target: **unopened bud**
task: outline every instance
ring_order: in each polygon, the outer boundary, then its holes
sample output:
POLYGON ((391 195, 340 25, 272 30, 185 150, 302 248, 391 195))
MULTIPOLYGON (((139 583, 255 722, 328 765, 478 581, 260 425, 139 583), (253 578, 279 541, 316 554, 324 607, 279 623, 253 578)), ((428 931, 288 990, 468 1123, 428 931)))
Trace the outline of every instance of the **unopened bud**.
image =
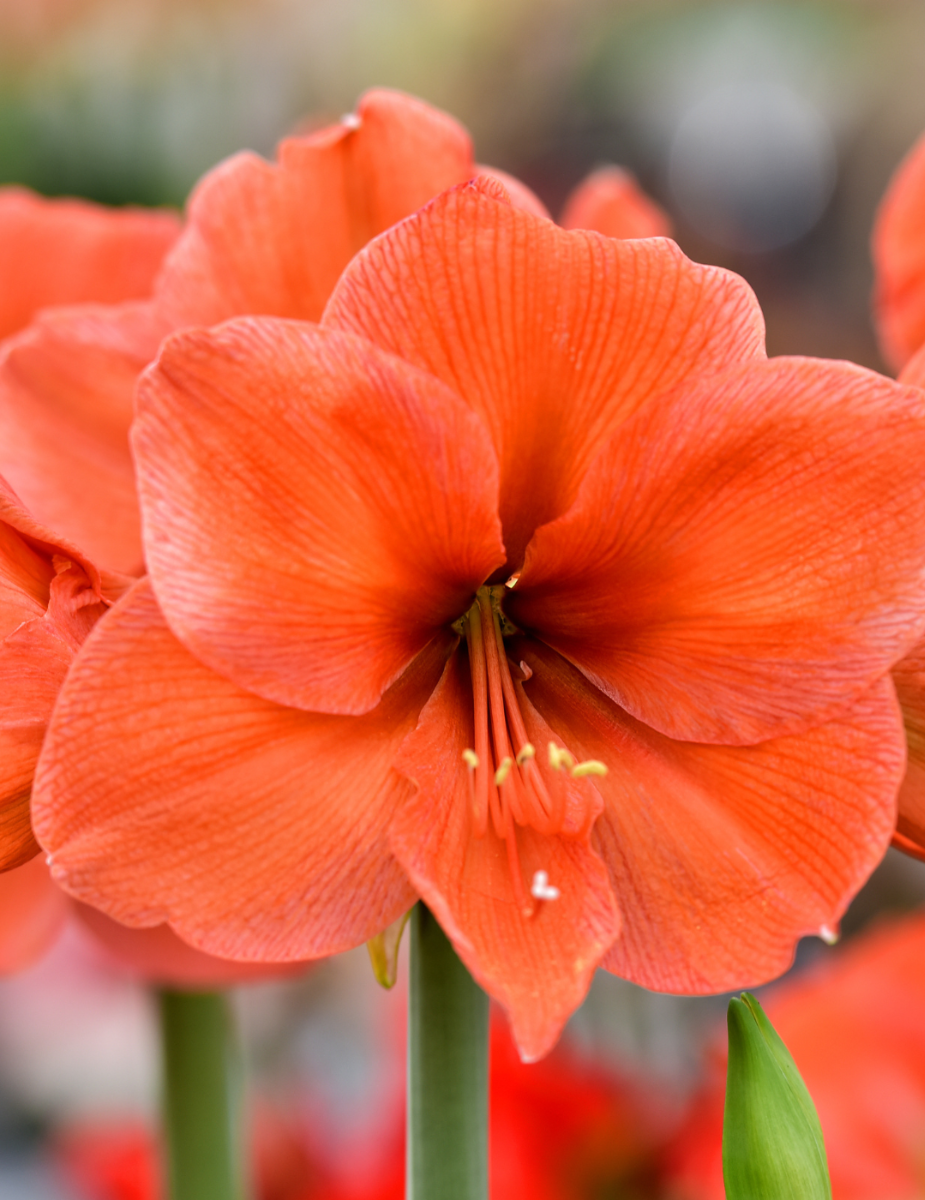
POLYGON ((731 999, 728 1011, 729 1048, 723 1138, 723 1169, 727 1200, 831 1200, 831 1190, 822 1131, 813 1102, 787 1048, 753 996, 745 992, 740 999, 731 999))

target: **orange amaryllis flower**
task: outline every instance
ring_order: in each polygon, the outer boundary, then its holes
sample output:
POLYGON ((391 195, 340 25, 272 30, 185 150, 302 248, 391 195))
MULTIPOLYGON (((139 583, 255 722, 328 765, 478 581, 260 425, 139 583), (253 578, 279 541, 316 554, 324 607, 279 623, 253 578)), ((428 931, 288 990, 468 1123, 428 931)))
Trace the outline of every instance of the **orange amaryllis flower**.
MULTIPOLYGON (((235 156, 205 176, 190 199, 185 230, 158 279, 152 303, 77 308, 45 313, 0 355, 0 467, 33 512, 110 569, 136 574, 142 571, 142 551, 133 467, 128 441, 134 389, 139 372, 154 359, 163 335, 183 327, 210 325, 236 315, 263 314, 318 320, 347 261, 369 240, 450 187, 475 174, 470 136, 455 120, 420 101, 393 91, 375 90, 363 97, 356 112, 338 125, 283 141, 273 165, 249 153, 235 156)), ((600 177, 594 187, 594 204, 582 204, 579 221, 606 220, 608 234, 614 224, 647 236, 664 230, 638 222, 643 201, 620 180, 600 177)), ((498 172, 510 187, 516 204, 541 215, 546 211, 529 189, 498 172)))
POLYGON ((874 317, 883 355, 892 367, 900 369, 925 342, 925 136, 915 145, 897 170, 880 205, 872 237, 872 251, 875 270, 874 317))
POLYGON ((127 924, 170 923, 187 942, 230 958, 296 958, 330 954, 367 940, 423 896, 478 980, 508 1008, 524 1055, 545 1053, 600 964, 659 990, 711 992, 777 975, 802 934, 832 927, 889 842, 904 759, 901 725, 887 671, 920 634, 925 606, 921 395, 847 363, 764 358, 761 315, 746 283, 730 273, 690 263, 669 240, 624 241, 564 230, 507 204, 496 184, 455 189, 369 245, 344 273, 320 325, 252 318, 172 337, 141 386, 135 438, 150 572, 99 625, 68 675, 35 781, 34 823, 62 887, 127 924))

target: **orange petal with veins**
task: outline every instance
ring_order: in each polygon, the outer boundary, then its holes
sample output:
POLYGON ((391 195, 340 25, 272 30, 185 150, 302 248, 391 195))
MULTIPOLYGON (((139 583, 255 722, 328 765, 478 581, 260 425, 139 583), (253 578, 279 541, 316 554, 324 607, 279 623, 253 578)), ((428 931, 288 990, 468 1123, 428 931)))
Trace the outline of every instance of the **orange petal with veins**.
POLYGON ((388 844, 388 826, 411 789, 392 769, 393 759, 438 679, 452 640, 436 639, 372 712, 360 717, 331 716, 285 708, 244 691, 220 677, 186 651, 166 627, 147 580, 142 580, 103 618, 78 655, 62 688, 41 756, 33 793, 33 822, 39 841, 51 855, 55 880, 72 895, 131 927, 170 924, 185 942, 219 957, 252 961, 296 961, 332 954, 363 943, 407 910, 417 897, 388 844))
POLYGON ((606 968, 651 990, 700 994, 758 985, 781 974, 790 964, 797 941, 804 935, 835 931, 846 905, 882 858, 894 827, 896 790, 905 764, 900 714, 889 678, 880 681, 842 718, 795 737, 771 740, 754 747, 712 746, 672 741, 633 719, 548 648, 523 639, 523 656, 535 672, 524 688, 537 708, 577 757, 602 760, 609 774, 594 781, 605 802, 593 842, 607 864, 623 921, 623 932, 603 960, 606 968))
POLYGON ((438 631, 466 611, 476 587, 504 560, 496 513, 498 468, 482 421, 439 382, 356 338, 307 324, 265 318, 238 320, 212 332, 194 331, 171 338, 140 387, 134 439, 151 579, 170 626, 192 653, 227 677, 271 700, 321 712, 366 713, 438 631))
POLYGON ((634 716, 670 736, 692 741, 746 744, 807 729, 861 694, 909 649, 925 622, 925 475, 925 407, 920 393, 850 364, 779 358, 736 368, 652 401, 616 433, 594 462, 571 511, 537 532, 507 607, 513 621, 554 647, 634 716))
POLYGON ((568 1017, 582 1001, 598 964, 621 928, 604 864, 588 844, 588 837, 544 836, 525 826, 517 830, 517 849, 523 881, 528 891, 537 871, 546 871, 549 883, 560 891, 557 899, 536 901, 534 915, 526 917, 516 899, 507 848, 491 827, 481 838, 474 836, 469 809, 467 769, 461 753, 473 744, 473 702, 464 653, 455 653, 414 731, 403 747, 395 766, 417 784, 414 793, 395 811, 389 840, 397 857, 472 974, 507 1009, 522 1057, 530 1061, 550 1051, 568 1017))
POLYGON ((180 217, 165 210, 111 209, 82 200, 43 198, 21 187, 0 188, 0 335, 0 339, 26 326, 39 308, 82 302, 114 303, 147 296, 162 261, 180 231, 180 217))
POLYGON ((753 294, 743 280, 721 269, 694 265, 669 241, 621 241, 586 232, 568 232, 498 199, 497 183, 486 180, 451 191, 368 246, 346 269, 326 309, 323 324, 358 334, 436 376, 454 390, 487 422, 501 467, 501 514, 510 571, 521 565, 525 547, 536 526, 559 516, 572 502, 589 463, 610 434, 652 395, 664 392, 686 378, 763 357, 763 321, 753 294))

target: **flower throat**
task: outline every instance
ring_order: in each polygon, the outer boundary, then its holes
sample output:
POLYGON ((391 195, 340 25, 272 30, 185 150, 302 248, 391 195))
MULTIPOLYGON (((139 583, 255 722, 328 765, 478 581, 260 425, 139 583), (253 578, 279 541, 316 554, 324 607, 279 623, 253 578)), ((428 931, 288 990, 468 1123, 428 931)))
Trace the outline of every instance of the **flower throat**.
POLYGON ((476 837, 484 837, 490 820, 495 834, 505 841, 516 901, 527 916, 536 912, 536 901, 558 899, 559 891, 550 885, 546 871, 535 871, 529 895, 523 881, 517 845, 516 826, 529 826, 544 835, 586 836, 596 812, 593 795, 570 784, 568 780, 607 774, 606 765, 595 760, 577 763, 569 751, 549 740, 547 749, 550 772, 542 772, 535 747, 529 739, 517 687, 531 677, 532 671, 523 661, 514 669, 519 679, 516 684, 503 639, 516 631, 502 612, 504 585, 480 587, 469 610, 453 627, 467 639, 473 700, 474 746, 462 752, 468 770, 470 810, 476 837), (580 816, 576 819, 576 800, 580 816))

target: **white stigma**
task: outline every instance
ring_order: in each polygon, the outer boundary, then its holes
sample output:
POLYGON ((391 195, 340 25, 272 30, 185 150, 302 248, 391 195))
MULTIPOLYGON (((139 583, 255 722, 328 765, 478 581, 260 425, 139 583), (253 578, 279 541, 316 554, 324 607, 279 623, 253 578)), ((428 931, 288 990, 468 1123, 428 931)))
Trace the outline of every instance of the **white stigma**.
POLYGON ((358 130, 362 125, 362 120, 360 116, 354 113, 348 113, 341 117, 341 122, 348 130, 358 130))
POLYGON ((826 944, 831 946, 837 944, 840 939, 840 935, 838 931, 834 930, 828 925, 822 925, 818 931, 818 935, 826 944))
POLYGON ((535 899, 550 901, 560 898, 560 890, 554 886, 549 885, 549 878, 547 872, 543 870, 537 870, 534 875, 531 886, 531 894, 535 899))

